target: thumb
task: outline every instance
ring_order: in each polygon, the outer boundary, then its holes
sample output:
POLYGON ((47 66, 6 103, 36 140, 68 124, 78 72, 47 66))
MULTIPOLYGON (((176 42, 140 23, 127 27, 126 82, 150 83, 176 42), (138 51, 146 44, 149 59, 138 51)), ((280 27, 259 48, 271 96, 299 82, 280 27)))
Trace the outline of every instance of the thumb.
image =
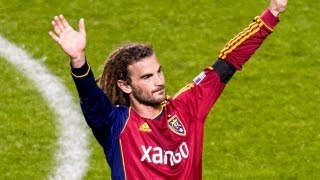
POLYGON ((86 34, 84 20, 82 17, 79 21, 79 32, 84 33, 82 34, 86 34))

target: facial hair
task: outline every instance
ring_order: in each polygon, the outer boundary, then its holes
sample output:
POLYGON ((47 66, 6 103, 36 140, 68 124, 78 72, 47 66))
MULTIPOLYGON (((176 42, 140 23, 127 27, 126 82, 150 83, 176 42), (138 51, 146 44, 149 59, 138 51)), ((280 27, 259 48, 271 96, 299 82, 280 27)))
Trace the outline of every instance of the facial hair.
POLYGON ((160 87, 156 89, 152 91, 151 90, 151 95, 145 92, 141 89, 139 88, 135 88, 133 85, 132 87, 132 94, 137 101, 142 104, 150 106, 158 106, 165 100, 166 96, 165 91, 165 87, 163 86, 158 86, 160 87), (162 90, 164 90, 164 93, 163 98, 160 99, 160 98, 155 99, 153 96, 153 94, 158 92, 162 90))

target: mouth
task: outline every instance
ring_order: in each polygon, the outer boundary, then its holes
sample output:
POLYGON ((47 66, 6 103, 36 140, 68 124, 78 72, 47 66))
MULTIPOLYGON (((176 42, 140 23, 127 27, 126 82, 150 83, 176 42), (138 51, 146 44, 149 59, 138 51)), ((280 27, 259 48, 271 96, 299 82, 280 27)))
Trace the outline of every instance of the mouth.
POLYGON ((160 88, 153 90, 152 93, 162 93, 166 90, 165 89, 164 87, 160 87, 160 88))

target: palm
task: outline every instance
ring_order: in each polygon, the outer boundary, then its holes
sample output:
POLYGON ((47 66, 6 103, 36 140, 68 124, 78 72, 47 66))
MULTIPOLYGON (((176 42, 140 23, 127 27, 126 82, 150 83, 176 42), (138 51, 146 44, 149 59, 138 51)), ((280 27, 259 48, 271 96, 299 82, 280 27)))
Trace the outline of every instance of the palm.
POLYGON ((69 24, 65 18, 61 15, 60 16, 56 16, 52 22, 52 25, 55 33, 54 33, 50 31, 49 33, 52 38, 53 39, 59 44, 66 54, 70 56, 71 59, 75 59, 79 60, 84 55, 84 51, 86 44, 86 34, 84 26, 84 20, 80 18, 79 25, 79 31, 74 30, 69 24))
POLYGON ((85 34, 83 34, 72 29, 71 30, 64 32, 61 34, 60 39, 58 42, 63 50, 67 54, 72 58, 77 58, 77 55, 82 52, 84 51, 86 44, 86 38, 85 34))

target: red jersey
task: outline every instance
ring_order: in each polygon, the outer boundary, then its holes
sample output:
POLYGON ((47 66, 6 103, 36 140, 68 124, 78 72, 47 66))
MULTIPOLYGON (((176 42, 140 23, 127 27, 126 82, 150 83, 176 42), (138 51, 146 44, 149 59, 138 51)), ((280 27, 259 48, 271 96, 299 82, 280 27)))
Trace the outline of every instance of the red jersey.
MULTIPOLYGON (((202 179, 202 155, 204 122, 210 110, 222 92, 225 87, 225 82, 220 79, 224 78, 213 68, 207 68, 196 77, 191 83, 186 86, 172 98, 168 98, 162 105, 162 111, 158 116, 152 119, 143 118, 130 107, 113 105, 110 101, 96 84, 92 73, 87 63, 79 69, 72 69, 74 80, 79 93, 82 108, 86 121, 91 128, 96 138, 103 148, 109 165, 110 166, 113 179, 202 179)), ((230 65, 239 70, 261 44, 266 37, 271 33, 273 28, 279 20, 271 14, 267 9, 260 17, 256 17, 253 23, 229 42, 221 52, 219 56, 219 60, 227 61, 230 65)))
POLYGON ((154 178, 159 179, 201 179, 202 152, 203 136, 204 121, 214 102, 222 91, 225 85, 220 82, 220 77, 210 67, 200 74, 202 79, 198 80, 198 84, 193 83, 185 87, 181 93, 173 98, 169 98, 163 105, 163 109, 159 116, 154 119, 147 119, 140 116, 131 108, 129 110, 129 116, 125 126, 120 136, 120 142, 124 167, 127 179, 150 179, 154 178))

